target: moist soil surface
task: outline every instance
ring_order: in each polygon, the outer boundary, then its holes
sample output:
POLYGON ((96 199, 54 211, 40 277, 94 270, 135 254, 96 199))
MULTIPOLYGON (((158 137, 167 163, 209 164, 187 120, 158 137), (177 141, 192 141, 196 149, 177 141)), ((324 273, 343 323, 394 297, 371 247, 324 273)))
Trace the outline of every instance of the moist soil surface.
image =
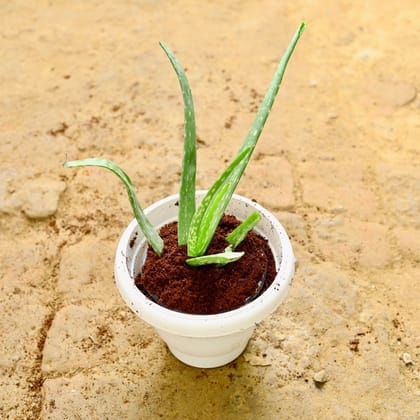
POLYGON ((283 419, 406 420, 419 419, 420 331, 419 303, 420 299, 420 121, 419 0, 222 0, 202 1, 180 0, 18 0, 0 2, 0 418, 14 420, 108 419, 263 420, 283 419), (198 140, 197 188, 208 189, 234 156, 245 138, 282 54, 302 19, 308 24, 288 66, 275 103, 237 192, 262 204, 275 215, 288 231, 298 263, 289 293, 278 309, 258 325, 244 353, 233 364, 208 370, 189 368, 175 359, 155 331, 127 308, 114 284, 113 266, 118 239, 133 217, 124 188, 114 175, 99 168, 64 169, 63 161, 99 156, 114 160, 130 175, 143 207, 179 191, 183 138, 183 102, 175 72, 157 42, 163 39, 187 71, 195 104, 198 140))
MULTIPOLYGON (((148 297, 161 305, 170 309, 186 313, 207 315, 220 313, 239 308, 255 299, 271 285, 276 274, 275 264, 273 256, 267 241, 255 232, 249 232, 247 236, 235 251, 246 252, 239 260, 228 264, 223 267, 217 267, 213 264, 199 267, 189 267, 184 260, 188 259, 186 246, 179 247, 177 241, 177 223, 173 222, 161 228, 160 234, 165 243, 161 258, 148 246, 147 257, 142 271, 136 278, 136 285, 148 297)), ((216 254, 223 251, 229 244, 224 238, 240 223, 235 217, 224 215, 207 250, 206 255, 216 254)))

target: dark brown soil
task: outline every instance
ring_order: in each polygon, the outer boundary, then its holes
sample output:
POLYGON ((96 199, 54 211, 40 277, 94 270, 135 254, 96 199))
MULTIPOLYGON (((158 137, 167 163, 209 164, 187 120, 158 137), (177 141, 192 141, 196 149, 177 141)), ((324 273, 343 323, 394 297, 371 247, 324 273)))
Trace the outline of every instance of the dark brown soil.
MULTIPOLYGON (((174 222, 163 227, 160 232, 165 244, 162 255, 160 259, 149 246, 149 250, 143 270, 136 278, 136 285, 147 296, 161 305, 173 310, 194 314, 215 314, 235 309, 248 303, 260 295, 273 281, 276 274, 274 258, 266 240, 254 232, 250 232, 237 249, 246 253, 240 260, 219 268, 214 265, 207 265, 199 267, 190 267, 184 262, 187 258, 186 246, 177 247, 177 224, 174 222)), ((222 219, 206 254, 222 252, 228 245, 224 238, 240 223, 235 217, 225 215, 222 219)))

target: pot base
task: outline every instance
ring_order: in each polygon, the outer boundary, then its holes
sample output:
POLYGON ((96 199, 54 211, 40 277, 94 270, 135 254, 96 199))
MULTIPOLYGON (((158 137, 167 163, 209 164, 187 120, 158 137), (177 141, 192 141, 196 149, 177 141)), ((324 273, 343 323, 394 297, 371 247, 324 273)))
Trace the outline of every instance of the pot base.
POLYGON ((227 364, 231 362, 241 355, 245 349, 254 331, 255 327, 250 328, 228 336, 218 337, 184 337, 176 336, 160 330, 156 330, 166 343, 172 354, 179 360, 185 364, 193 367, 202 368, 216 368, 227 364))
POLYGON ((195 357, 184 353, 178 352, 176 350, 169 348, 171 352, 178 360, 187 365, 192 367, 201 368, 215 368, 223 366, 233 361, 241 355, 244 351, 248 343, 248 341, 240 350, 236 349, 230 353, 216 358, 214 357, 205 358, 203 357, 195 357))

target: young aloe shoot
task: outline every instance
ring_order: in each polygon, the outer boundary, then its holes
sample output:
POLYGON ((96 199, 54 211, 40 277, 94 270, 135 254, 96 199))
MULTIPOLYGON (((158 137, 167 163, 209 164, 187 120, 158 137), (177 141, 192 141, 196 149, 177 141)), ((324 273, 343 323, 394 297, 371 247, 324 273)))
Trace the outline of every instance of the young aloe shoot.
POLYGON ((261 214, 256 211, 252 213, 237 227, 226 237, 226 239, 232 249, 236 249, 237 246, 244 240, 247 235, 256 225, 261 219, 261 214))
POLYGON ((198 266, 208 264, 217 264, 218 267, 222 267, 228 263, 236 261, 244 255, 244 252, 234 252, 237 246, 244 240, 247 235, 256 225, 261 219, 261 215, 257 212, 253 212, 225 238, 230 245, 221 253, 208 255, 187 259, 186 263, 192 266, 198 266))

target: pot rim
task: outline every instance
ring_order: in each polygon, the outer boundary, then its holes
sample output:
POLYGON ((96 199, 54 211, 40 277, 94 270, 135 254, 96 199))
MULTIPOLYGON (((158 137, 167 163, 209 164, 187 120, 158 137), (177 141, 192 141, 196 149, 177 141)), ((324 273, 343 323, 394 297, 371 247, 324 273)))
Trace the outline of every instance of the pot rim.
MULTIPOLYGON (((123 298, 133 311, 141 318, 156 328, 174 334, 193 337, 214 336, 222 336, 250 328, 254 326, 277 308, 287 294, 294 272, 295 259, 290 241, 284 228, 274 215, 259 204, 245 197, 234 194, 231 201, 237 201, 254 210, 259 211, 263 219, 265 219, 276 233, 281 249, 274 249, 272 242, 269 239, 269 244, 272 249, 276 264, 277 273, 273 282, 267 290, 255 300, 239 308, 218 314, 206 315, 189 314, 175 311, 163 307, 147 298, 134 284, 133 268, 128 268, 127 252, 134 234, 143 235, 138 227, 136 219, 132 220, 122 235, 118 244, 115 262, 115 278, 117 286, 123 298)), ((174 194, 158 201, 149 206, 143 212, 147 215, 178 200, 180 194, 174 194)), ((199 189, 196 193, 197 198, 203 197, 207 191, 199 189)), ((257 228, 258 232, 267 238, 265 233, 257 228)))

